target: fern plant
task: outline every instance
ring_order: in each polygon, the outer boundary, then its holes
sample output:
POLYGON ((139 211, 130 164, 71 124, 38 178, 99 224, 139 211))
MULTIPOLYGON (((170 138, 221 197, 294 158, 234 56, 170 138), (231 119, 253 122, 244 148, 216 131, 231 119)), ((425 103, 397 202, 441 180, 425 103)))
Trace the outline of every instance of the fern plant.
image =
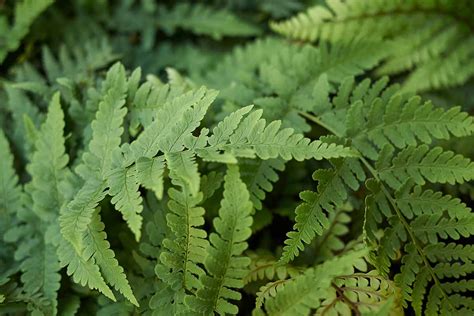
POLYGON ((0 1, 0 107, 0 313, 7 315, 352 315, 468 315, 473 313, 472 182, 474 171, 471 149, 474 125, 468 91, 472 88, 472 4, 468 1, 407 0, 401 1, 336 0, 318 1, 206 1, 197 5, 190 1, 70 1, 0 1))

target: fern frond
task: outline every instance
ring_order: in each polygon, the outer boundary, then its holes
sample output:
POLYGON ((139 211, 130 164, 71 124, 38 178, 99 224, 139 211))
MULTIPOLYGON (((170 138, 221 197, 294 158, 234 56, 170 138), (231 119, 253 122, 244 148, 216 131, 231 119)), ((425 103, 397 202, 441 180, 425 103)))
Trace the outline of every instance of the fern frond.
POLYGON ((422 190, 422 186, 416 186, 412 187, 408 181, 396 192, 395 196, 397 204, 404 216, 408 219, 424 214, 442 214, 443 211, 447 211, 451 218, 461 218, 468 217, 471 211, 469 207, 458 198, 454 198, 449 195, 444 195, 440 192, 436 192, 431 190, 422 190))
POLYGON ((222 183, 224 180, 224 174, 220 172, 215 172, 213 171, 207 174, 206 174, 201 177, 201 186, 200 190, 203 194, 203 202, 212 197, 217 190, 221 187, 222 183))
POLYGON ((202 287, 199 279, 206 272, 199 266, 205 263, 208 244, 206 232, 201 227, 204 223, 204 214, 205 210, 197 205, 202 198, 202 194, 192 195, 187 188, 185 180, 176 175, 172 175, 174 183, 181 186, 180 190, 171 188, 168 193, 170 197, 168 204, 169 212, 166 217, 168 225, 172 232, 172 236, 165 238, 162 242, 163 249, 160 255, 160 262, 155 269, 157 276, 166 282, 177 292, 191 291, 192 292, 202 287))
POLYGON ((216 232, 210 235, 211 245, 208 249, 208 256, 205 262, 205 266, 208 273, 201 276, 200 281, 204 286, 197 291, 196 296, 191 296, 186 299, 186 303, 197 312, 208 314, 215 312, 221 315, 226 314, 237 314, 239 308, 228 301, 240 299, 241 294, 235 290, 244 286, 243 279, 246 275, 250 259, 241 254, 247 247, 246 240, 250 237, 252 220, 251 215, 252 205, 249 194, 244 183, 240 179, 238 168, 234 166, 229 166, 225 177, 224 190, 224 195, 219 212, 219 217, 214 220, 214 225, 216 232))
POLYGON ((112 197, 111 201, 115 206, 115 207, 121 214, 138 241, 141 235, 142 219, 140 214, 143 208, 142 203, 142 198, 139 191, 139 183, 136 168, 117 168, 110 172, 107 182, 109 189, 109 193, 112 197))
POLYGON ((82 246, 81 241, 82 234, 90 222, 96 206, 105 196, 104 190, 106 189, 105 177, 110 172, 112 160, 112 153, 120 145, 123 128, 121 127, 126 111, 123 107, 125 103, 125 93, 127 88, 124 67, 117 63, 109 71, 105 80, 102 85, 103 96, 94 120, 91 124, 92 128, 92 138, 89 144, 89 148, 83 155, 83 163, 76 168, 77 173, 85 180, 87 180, 77 195, 68 205, 67 211, 61 214, 60 221, 62 235, 73 244, 76 249, 80 250, 82 246))
POLYGON ((170 172, 170 176, 172 180, 178 179, 178 185, 185 184, 187 190, 191 195, 195 195, 198 193, 200 186, 200 176, 194 154, 190 151, 184 151, 182 152, 166 154, 166 158, 170 172))
POLYGON ((46 75, 50 83, 54 84, 59 77, 63 80, 71 80, 74 82, 86 81, 91 74, 96 70, 106 66, 118 57, 113 51, 110 42, 104 37, 90 38, 86 42, 77 43, 73 46, 61 46, 57 55, 52 52, 50 48, 46 46, 42 48, 42 59, 46 75))
POLYGON ((428 2, 421 0, 406 2, 395 2, 385 3, 366 0, 358 1, 327 1, 325 5, 316 5, 286 21, 270 24, 274 30, 288 37, 307 41, 324 40, 335 42, 345 42, 360 38, 378 43, 373 45, 387 45, 390 52, 386 62, 380 69, 379 73, 392 74, 409 70, 413 70, 405 85, 406 90, 419 91, 465 83, 474 73, 474 67, 470 61, 474 53, 472 43, 474 39, 471 32, 474 26, 469 17, 473 9, 470 1, 446 2, 428 2))
POLYGON ((300 193, 300 197, 304 202, 297 207, 294 230, 288 233, 281 260, 284 264, 294 259, 304 247, 304 243, 309 244, 313 238, 317 235, 321 236, 328 228, 330 224, 327 214, 335 213, 335 207, 341 207, 347 198, 348 194, 348 189, 357 190, 361 181, 365 181, 365 172, 357 159, 353 158, 347 158, 333 161, 334 169, 324 169, 318 170, 313 173, 313 179, 319 182, 318 187, 316 192, 306 191, 300 193))
POLYGON ((169 9, 163 7, 159 9, 158 19, 160 27, 164 29, 167 34, 172 34, 179 28, 190 31, 199 35, 207 35, 219 41, 223 36, 251 36, 259 34, 260 30, 255 26, 239 18, 231 12, 222 9, 218 10, 212 7, 201 4, 190 5, 189 3, 180 3, 169 9))
POLYGON ((320 307, 323 299, 325 299, 328 292, 335 277, 341 275, 350 274, 354 272, 353 264, 357 265, 366 252, 358 250, 339 257, 333 258, 314 268, 307 269, 305 273, 295 278, 291 281, 285 283, 281 290, 277 292, 276 296, 268 298, 265 303, 265 309, 269 315, 305 315, 309 313, 311 309, 316 309, 320 307))
POLYGON ((435 244, 431 244, 425 247, 425 252, 428 259, 433 262, 439 262, 449 260, 461 260, 464 262, 474 261, 474 254, 472 245, 463 245, 452 243, 447 244, 443 242, 440 242, 435 244))
POLYGON ((161 199, 163 195, 163 174, 165 166, 165 161, 163 156, 157 156, 159 157, 149 158, 143 157, 139 159, 136 163, 137 173, 137 179, 140 184, 147 189, 154 192, 158 199, 161 199))
POLYGON ((114 252, 110 249, 110 245, 106 238, 107 234, 103 231, 105 226, 101 220, 97 209, 89 225, 84 242, 86 246, 84 250, 83 256, 87 258, 94 258, 95 264, 99 266, 102 273, 106 281, 114 287, 118 291, 124 295, 127 299, 138 307, 138 303, 132 291, 123 269, 115 258, 114 252))
POLYGON ((195 91, 190 91, 166 103, 155 112, 155 120, 149 125, 144 130, 135 141, 131 143, 129 148, 125 154, 125 164, 129 165, 141 157, 153 158, 159 151, 166 152, 170 152, 179 151, 183 149, 184 138, 188 136, 198 126, 206 111, 218 93, 213 90, 208 90, 203 87, 195 91))
MULTIPOLYGON (((443 288, 442 279, 447 277, 456 278, 464 277, 468 273, 473 272, 468 248, 452 243, 446 245, 438 239, 458 240, 462 238, 469 238, 474 232, 474 228, 469 208, 459 201, 429 190, 424 194, 419 186, 414 187, 409 183, 405 183, 395 194, 395 198, 388 195, 386 188, 373 181, 368 181, 366 185, 373 193, 367 198, 366 225, 365 231, 373 231, 377 227, 375 223, 381 223, 384 217, 388 217, 389 228, 386 228, 383 235, 380 239, 377 254, 373 261, 378 269, 387 275, 392 261, 402 255, 402 265, 400 273, 395 276, 395 282, 401 288, 403 297, 403 306, 407 307, 409 300, 417 315, 424 313, 432 313, 441 303, 446 311, 455 309, 455 303, 443 288), (440 201, 436 208, 423 202, 423 195, 429 200, 440 201), (425 311, 423 311, 424 297, 429 292, 425 311), (410 204, 411 197, 413 205, 419 206, 414 211, 410 204), (453 253, 454 248, 460 250, 458 255, 453 253), (460 265, 459 259, 466 263, 460 265)), ((374 236, 366 235, 370 240, 374 240, 374 236)))
POLYGON ((443 218, 441 214, 433 214, 431 215, 421 215, 411 222, 411 226, 415 234, 422 242, 434 244, 438 242, 438 238, 445 239, 450 238, 456 240, 460 239, 462 237, 468 237, 474 233, 474 216, 459 219, 453 218, 443 218))
MULTIPOLYGON (((3 183, 0 187, 0 216, 3 218, 2 223, 7 223, 7 218, 16 212, 21 208, 20 197, 22 193, 21 187, 18 185, 19 180, 14 169, 14 157, 11 153, 9 143, 2 129, 0 132, 0 183, 3 183)), ((2 224, 0 231, 3 232, 5 227, 2 224)))
POLYGON ((447 183, 451 184, 458 183, 463 183, 470 180, 474 177, 474 163, 469 159, 462 156, 451 151, 443 151, 442 147, 437 147, 430 149, 427 145, 423 145, 416 147, 410 146, 401 151, 392 160, 390 157, 393 150, 388 145, 384 150, 379 160, 376 165, 380 178, 393 188, 398 189, 402 184, 403 179, 411 178, 417 184, 421 185, 425 184, 426 180, 433 183, 447 183))
POLYGON ((37 138, 35 144, 36 150, 33 155, 31 164, 27 166, 28 171, 32 176, 32 180, 31 184, 34 189, 32 193, 33 205, 33 210, 38 216, 44 220, 50 220, 56 217, 62 205, 60 182, 64 177, 63 169, 66 167, 69 159, 65 152, 64 138, 63 134, 64 124, 64 115, 61 108, 59 94, 57 93, 53 97, 50 103, 46 120, 41 127, 40 134, 37 138))
POLYGON ((94 179, 92 178, 85 182, 82 187, 77 193, 72 201, 67 206, 65 211, 61 213, 59 220, 62 236, 71 243, 79 254, 83 247, 83 236, 82 232, 86 231, 87 227, 90 223, 91 217, 95 209, 98 205, 106 196, 106 185, 103 181, 94 179))
POLYGON ((41 310, 47 314, 56 314, 58 302, 57 298, 60 285, 61 276, 59 272, 60 268, 58 257, 56 253, 56 246, 46 243, 37 236, 36 240, 23 241, 29 243, 28 248, 29 253, 23 258, 19 257, 18 259, 23 260, 20 266, 22 272, 21 280, 24 285, 23 289, 29 297, 38 294, 46 301, 38 304, 41 310))
POLYGON ((6 17, 0 16, 0 27, 1 31, 0 42, 2 44, 0 47, 0 63, 3 62, 8 52, 16 50, 19 46, 23 37, 25 37, 28 32, 31 25, 38 16, 55 1, 53 0, 24 0, 15 4, 13 24, 7 27, 6 17))
POLYGON ((87 286, 91 289, 97 289, 107 297, 115 301, 117 300, 109 287, 105 282, 100 272, 99 267, 94 261, 77 253, 77 252, 69 241, 62 239, 60 242, 57 252, 62 267, 67 267, 67 275, 72 276, 72 279, 77 283, 83 286, 87 286))
POLYGON ((280 157, 286 160, 294 159, 301 160, 313 158, 318 160, 346 156, 351 156, 355 154, 349 149, 339 145, 324 143, 318 140, 312 142, 307 138, 300 134, 296 134, 293 129, 289 128, 280 129, 281 125, 281 121, 272 121, 267 125, 265 120, 261 119, 262 111, 257 110, 252 112, 242 120, 238 127, 230 138, 230 143, 223 146, 223 149, 251 151, 255 152, 256 156, 264 160, 274 158, 280 157))
POLYGON ((20 262, 22 273, 21 279, 24 284, 24 291, 29 296, 39 296, 38 304, 31 306, 35 310, 42 310, 48 314, 57 314, 57 293, 60 286, 59 261, 56 252, 56 241, 47 234, 42 235, 46 228, 54 230, 59 212, 65 201, 63 196, 61 183, 65 178, 68 171, 66 167, 69 158, 65 153, 65 140, 63 135, 64 123, 64 115, 61 108, 59 94, 55 94, 50 102, 46 119, 37 135, 35 143, 35 150, 31 158, 31 163, 26 167, 33 179, 26 186, 28 199, 26 200, 25 209, 20 208, 15 210, 22 229, 13 226, 5 236, 7 241, 17 242, 18 246, 15 253, 15 259, 20 262))
POLYGON ((255 308, 260 309, 266 300, 271 297, 275 297, 277 294, 277 292, 281 291, 285 285, 285 283, 292 281, 291 279, 279 279, 281 280, 272 281, 260 287, 259 290, 256 295, 256 299, 255 308))
POLYGON ((315 239, 311 247, 315 249, 316 256, 316 262, 321 262, 336 255, 336 254, 344 249, 345 244, 342 238, 350 231, 348 225, 351 221, 351 213, 353 209, 349 203, 345 203, 344 205, 338 206, 336 211, 329 214, 328 218, 330 223, 327 230, 320 236, 315 239))
POLYGON ((251 200, 256 210, 262 210, 262 202, 265 198, 266 192, 271 192, 273 189, 273 183, 278 180, 278 175, 277 171, 282 172, 285 168, 284 162, 280 159, 261 160, 259 159, 241 159, 239 161, 242 179, 246 185, 251 195, 251 200))
POLYGON ((413 97, 407 100, 399 94, 391 97, 387 102, 379 98, 374 99, 371 103, 359 102, 352 104, 348 112, 346 134, 352 138, 354 146, 368 157, 376 157, 376 149, 370 144, 372 143, 380 149, 386 144, 392 144, 398 148, 403 148, 408 145, 414 146, 420 143, 430 143, 434 139, 449 139, 451 134, 457 137, 470 135, 473 130, 473 119, 459 107, 453 107, 446 111, 435 107, 429 101, 421 104, 421 98, 413 97), (364 125, 359 122, 366 122, 364 125))
POLYGON ((316 315, 321 315, 340 312, 350 314, 356 305, 357 312, 365 314, 369 313, 382 312, 385 304, 391 300, 392 302, 389 311, 385 314, 396 315, 402 313, 399 295, 399 290, 393 283, 393 282, 378 275, 376 271, 371 271, 367 273, 360 273, 336 277, 332 285, 331 294, 322 304, 322 306, 316 311, 316 315))
POLYGON ((293 266, 288 264, 284 265, 279 264, 278 260, 271 255, 260 254, 251 252, 248 255, 251 260, 249 267, 249 271, 244 279, 244 283, 247 284, 254 281, 263 280, 274 280, 276 279, 283 280, 289 277, 295 277, 301 273, 302 269, 293 266))
POLYGON ((159 85, 151 81, 147 81, 138 87, 132 98, 130 113, 131 121, 131 129, 134 131, 138 129, 139 125, 145 127, 151 124, 159 108, 164 106, 166 103, 170 103, 173 99, 178 97, 185 92, 182 87, 168 84, 161 84, 159 85))

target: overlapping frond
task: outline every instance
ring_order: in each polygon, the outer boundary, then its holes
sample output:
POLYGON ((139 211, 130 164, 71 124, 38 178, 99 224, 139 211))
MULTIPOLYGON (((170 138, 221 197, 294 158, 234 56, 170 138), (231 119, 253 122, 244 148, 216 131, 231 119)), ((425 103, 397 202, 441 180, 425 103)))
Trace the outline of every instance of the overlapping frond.
POLYGON ((246 240, 250 237, 252 220, 251 214, 252 206, 249 194, 245 185, 240 179, 238 168, 234 166, 229 166, 225 177, 224 190, 224 195, 218 217, 214 220, 215 233, 210 233, 210 246, 207 251, 208 255, 205 261, 205 267, 208 274, 203 274, 200 279, 203 286, 197 291, 195 296, 191 296, 186 299, 186 303, 197 312, 207 314, 215 312, 221 315, 228 314, 237 314, 238 307, 228 301, 231 300, 238 300, 242 295, 236 291, 244 286, 243 280, 251 260, 241 254, 248 246, 246 240))
POLYGON ((104 279, 131 302, 138 307, 138 303, 132 291, 123 269, 119 264, 112 249, 110 249, 110 244, 106 239, 107 235, 104 231, 105 226, 101 220, 97 210, 93 217, 91 223, 89 224, 84 243, 86 246, 83 253, 83 257, 87 258, 91 257, 94 258, 96 264, 99 266, 104 279))
POLYGON ((333 161, 334 169, 322 169, 318 170, 313 173, 313 179, 319 182, 316 192, 310 191, 304 191, 299 194, 303 202, 296 209, 296 222, 294 226, 294 231, 288 232, 281 260, 283 262, 288 262, 294 259, 304 247, 304 243, 309 244, 313 239, 317 235, 321 236, 329 228, 330 224, 329 217, 333 217, 337 207, 342 207, 348 196, 348 190, 357 190, 361 182, 365 180, 365 173, 359 161, 355 158, 347 158, 333 161))
POLYGON ((64 237, 68 240, 80 251, 82 234, 90 222, 96 206, 105 196, 106 182, 106 175, 108 175, 112 166, 112 157, 113 151, 117 149, 120 144, 123 130, 122 123, 127 110, 123 108, 125 101, 125 93, 127 89, 124 66, 117 64, 108 72, 107 77, 102 86, 102 89, 104 94, 99 106, 96 117, 91 124, 92 128, 92 137, 90 141, 88 150, 83 155, 83 162, 76 169, 77 173, 86 181, 75 198, 69 203, 66 211, 62 213, 60 219, 61 231, 64 237))

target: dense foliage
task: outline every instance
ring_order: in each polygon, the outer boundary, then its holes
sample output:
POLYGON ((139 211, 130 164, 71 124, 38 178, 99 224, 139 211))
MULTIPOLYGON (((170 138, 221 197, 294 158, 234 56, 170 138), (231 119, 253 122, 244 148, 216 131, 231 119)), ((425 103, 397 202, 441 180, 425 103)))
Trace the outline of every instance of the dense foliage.
POLYGON ((11 315, 337 315, 470 315, 474 313, 474 251, 470 237, 474 232, 472 212, 474 157, 474 64, 474 2, 470 0, 210 0, 202 2, 137 0, 2 0, 0 10, 0 314, 11 315))

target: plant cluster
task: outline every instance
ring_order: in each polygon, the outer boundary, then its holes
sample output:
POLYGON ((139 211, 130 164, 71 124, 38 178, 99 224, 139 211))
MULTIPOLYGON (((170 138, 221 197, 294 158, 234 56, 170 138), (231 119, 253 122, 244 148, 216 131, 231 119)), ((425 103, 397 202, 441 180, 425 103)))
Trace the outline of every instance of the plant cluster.
POLYGON ((4 0, 0 2, 0 314, 11 315, 329 315, 471 315, 474 311, 474 251, 470 238, 474 231, 472 208, 474 168, 474 118, 474 3, 470 0, 210 0, 206 1, 102 0, 4 0))

